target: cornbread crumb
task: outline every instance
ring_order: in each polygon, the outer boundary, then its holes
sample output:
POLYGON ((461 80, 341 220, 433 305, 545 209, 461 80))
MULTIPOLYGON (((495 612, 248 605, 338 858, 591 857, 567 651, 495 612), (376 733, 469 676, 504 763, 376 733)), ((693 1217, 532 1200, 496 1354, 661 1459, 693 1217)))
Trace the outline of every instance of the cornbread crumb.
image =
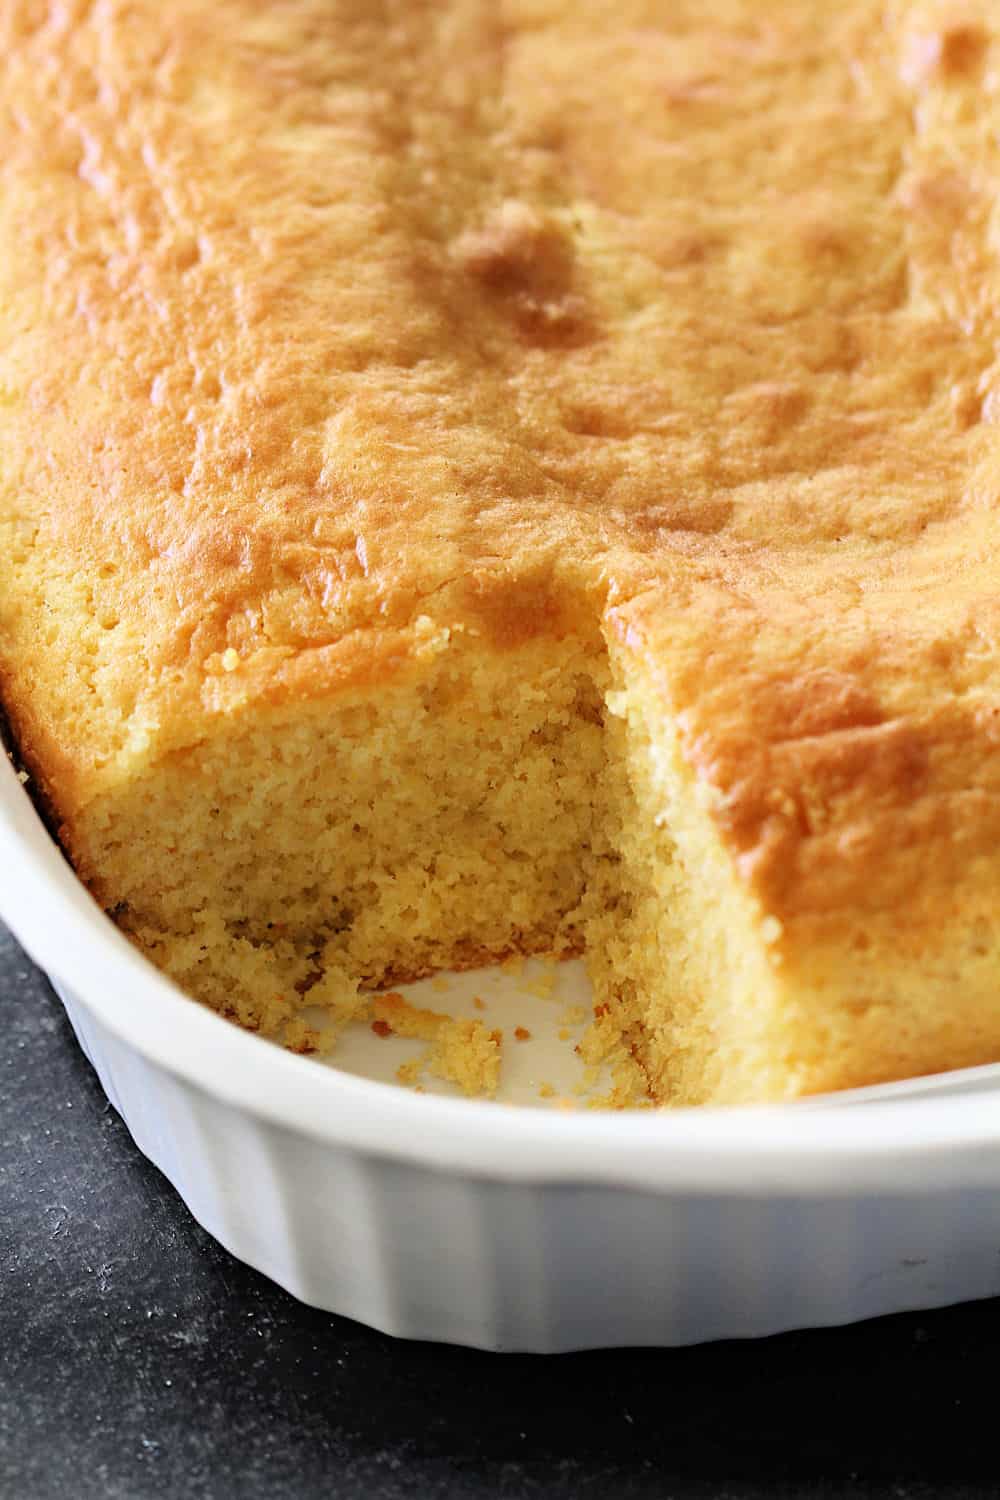
POLYGON ((554 1098, 557 1092, 555 1087, 551 1082, 545 1081, 539 1085, 538 1092, 539 1097, 547 1099, 554 1098))
POLYGON ((531 1038, 531 1034, 530 1030, 522 1026, 517 1026, 514 1031, 515 1038, 519 1041, 525 1041, 531 1038))
POLYGON ((473 999, 473 1004, 476 1009, 481 1010, 486 1010, 487 1008, 485 1001, 480 996, 475 996, 473 999))
POLYGON ((432 1044, 421 1057, 403 1065, 396 1073, 401 1082, 411 1082, 425 1070, 442 1079, 458 1084, 467 1095, 494 1095, 499 1084, 502 1053, 502 1031, 488 1029, 479 1021, 463 1018, 458 1019, 410 1005, 400 994, 392 993, 374 998, 373 1005, 377 1021, 384 1022, 395 1035, 428 1041, 432 1044))
POLYGON ((282 1041, 287 1049, 301 1055, 311 1055, 320 1051, 320 1033, 315 1027, 308 1025, 302 1018, 293 1018, 287 1023, 282 1041))
POLYGON ((441 1028, 453 1022, 453 1017, 412 1005, 401 993, 392 991, 373 997, 372 1008, 377 1021, 387 1026, 393 1034, 429 1041, 437 1039, 441 1028))

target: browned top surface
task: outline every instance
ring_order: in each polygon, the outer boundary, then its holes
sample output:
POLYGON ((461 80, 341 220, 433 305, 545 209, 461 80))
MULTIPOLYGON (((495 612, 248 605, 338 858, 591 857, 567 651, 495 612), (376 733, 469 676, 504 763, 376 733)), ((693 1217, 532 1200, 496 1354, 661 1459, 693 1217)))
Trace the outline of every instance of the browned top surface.
POLYGON ((192 0, 49 4, 0 3, 0 656, 9 707, 66 812, 165 749, 203 735, 219 711, 283 692, 317 693, 391 669, 412 649, 418 616, 471 625, 503 641, 614 612, 614 624, 655 666, 738 852, 775 911, 898 904, 921 859, 948 881, 977 862, 996 870, 998 675, 996 261, 1000 50, 990 33, 991 4, 791 0, 388 0, 192 0))

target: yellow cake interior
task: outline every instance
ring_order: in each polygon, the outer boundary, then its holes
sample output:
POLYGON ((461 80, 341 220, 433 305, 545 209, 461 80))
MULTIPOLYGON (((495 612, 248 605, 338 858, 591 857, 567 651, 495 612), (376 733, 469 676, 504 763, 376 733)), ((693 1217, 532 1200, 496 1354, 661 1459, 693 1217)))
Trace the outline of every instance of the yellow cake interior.
POLYGON ((738 892, 708 818, 680 761, 651 746, 648 716, 657 711, 640 673, 627 674, 601 637, 535 640, 502 652, 428 622, 415 667, 383 690, 265 712, 147 769, 93 806, 75 851, 99 897, 106 893, 123 928, 186 990, 250 1028, 277 1038, 295 1038, 302 1006, 326 1006, 337 1023, 359 1013, 366 991, 444 970, 493 963, 514 954, 586 955, 596 994, 596 1037, 615 1058, 620 1093, 682 1103, 739 1091, 742 1066, 750 1093, 760 1090, 760 1058, 755 1056, 753 993, 769 981, 746 898, 738 892), (729 1040, 722 1050, 711 1039, 719 1024, 729 1040))

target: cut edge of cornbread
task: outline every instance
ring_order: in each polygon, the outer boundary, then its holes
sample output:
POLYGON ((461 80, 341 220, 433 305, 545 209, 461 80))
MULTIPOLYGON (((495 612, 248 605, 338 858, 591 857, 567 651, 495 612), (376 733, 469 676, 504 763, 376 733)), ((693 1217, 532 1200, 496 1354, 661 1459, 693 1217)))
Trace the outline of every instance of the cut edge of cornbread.
MULTIPOLYGON (((708 814, 699 812, 693 786, 678 786, 668 800, 653 773, 649 724, 656 694, 621 654, 611 661, 603 638, 539 637, 505 651, 445 630, 435 646, 381 685, 222 715, 205 738, 155 759, 90 799, 62 832, 77 869, 129 936, 186 991, 243 1026, 301 1049, 302 1008, 325 1007, 332 1033, 366 1012, 368 992, 435 972, 495 963, 513 954, 585 954, 596 989, 595 1024, 584 1051, 610 1064, 617 1104, 648 1094, 661 1103, 715 1098, 726 1085, 719 1036, 728 1026, 735 1054, 749 985, 764 989, 773 981, 746 896, 739 891, 720 844, 705 862, 712 838, 708 814)), ((788 1090, 788 1079, 761 1073, 745 1085, 748 1097, 788 1090)))
MULTIPOLYGON (((303 1010, 325 1009, 327 1042, 348 1022, 370 1014, 370 992, 442 970, 492 964, 518 954, 584 955, 595 990, 594 1021, 581 1049, 586 1063, 605 1063, 614 1082, 607 1103, 730 1104, 770 1101, 989 1060, 1000 1025, 995 950, 971 932, 933 950, 901 951, 896 928, 828 940, 790 930, 764 908, 719 829, 713 788, 688 765, 668 705, 644 664, 615 637, 540 636, 503 650, 475 636, 444 630, 402 670, 373 687, 355 683, 328 695, 220 714, 202 739, 152 760, 92 797, 61 832, 74 863, 94 893, 143 952, 187 992, 243 1026, 303 1051, 303 1010), (942 964, 954 963, 965 955, 954 1006, 941 1007, 942 964)), ((453 1027, 433 1068, 470 1093, 496 1091, 502 1051, 483 1036, 453 1027)))
POLYGON ((147 955, 192 994, 249 1028, 280 1038, 303 1004, 326 1006, 340 1024, 359 1012, 365 992, 447 969, 490 964, 516 953, 577 954, 583 950, 592 869, 617 858, 604 839, 603 647, 574 637, 535 640, 503 652, 442 631, 440 649, 421 653, 391 679, 311 699, 255 707, 218 717, 209 736, 144 765, 92 797, 61 830, 74 863, 96 896, 147 955))
MULTIPOLYGON (((444 629, 435 647, 388 681, 224 716, 199 740, 143 765, 89 799, 57 832, 89 888, 146 955, 195 997, 241 1025, 306 1054, 322 1049, 302 1011, 325 1008, 327 1041, 346 1023, 370 1015, 371 991, 436 972, 516 959, 524 954, 584 955, 595 992, 594 1022, 582 1048, 585 1062, 609 1064, 615 1085, 603 1104, 738 1104, 772 1101, 994 1061, 1000 1028, 997 931, 972 908, 943 911, 938 929, 891 914, 821 915, 816 930, 791 930, 755 896, 715 819, 718 794, 687 762, 671 712, 652 676, 615 636, 536 638, 507 651, 444 629)), ((441 1016, 442 1030, 407 1082, 426 1069, 472 1093, 496 1093, 503 1050, 483 1027, 441 1016)), ((45 774, 30 777, 36 797, 45 774)))

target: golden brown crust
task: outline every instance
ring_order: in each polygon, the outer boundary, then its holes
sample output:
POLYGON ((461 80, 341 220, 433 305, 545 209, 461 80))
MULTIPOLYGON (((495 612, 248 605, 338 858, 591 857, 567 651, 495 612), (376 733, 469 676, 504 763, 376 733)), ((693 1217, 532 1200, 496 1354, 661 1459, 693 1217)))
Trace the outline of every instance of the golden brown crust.
POLYGON ((438 630, 469 629, 501 650, 540 632, 609 629, 652 668, 747 881, 787 929, 813 935, 874 916, 913 934, 930 915, 993 901, 1000 844, 997 547, 995 192, 999 181, 996 16, 986 1, 662 4, 393 3, 386 17, 364 4, 185 0, 43 10, 24 0, 0 15, 0 667, 4 695, 26 757, 68 825, 96 792, 260 703, 353 690, 419 667, 438 630))

